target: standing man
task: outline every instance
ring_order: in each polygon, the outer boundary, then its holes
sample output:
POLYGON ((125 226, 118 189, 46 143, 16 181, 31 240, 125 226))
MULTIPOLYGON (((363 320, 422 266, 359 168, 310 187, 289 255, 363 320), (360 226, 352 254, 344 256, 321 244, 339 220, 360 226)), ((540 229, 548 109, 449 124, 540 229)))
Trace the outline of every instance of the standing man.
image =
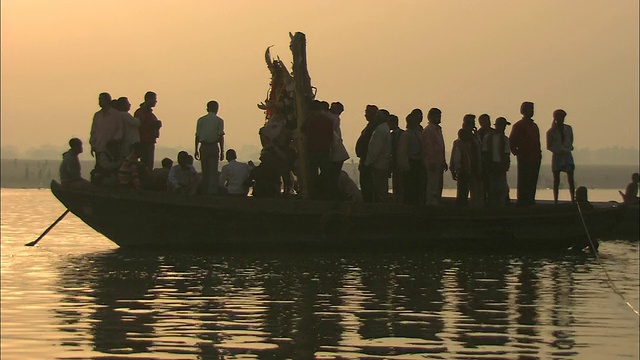
POLYGON ((498 207, 505 206, 508 198, 508 187, 506 175, 510 167, 510 150, 509 139, 505 134, 506 125, 512 125, 503 117, 498 117, 495 121, 495 130, 484 136, 483 143, 483 158, 485 162, 483 169, 487 168, 489 175, 489 181, 487 182, 489 186, 488 203, 490 207, 498 207))
POLYGON ((363 200, 365 203, 369 202, 373 202, 374 195, 373 192, 373 182, 372 173, 370 167, 365 164, 370 140, 373 133, 376 127, 375 120, 378 109, 377 105, 367 105, 365 111, 365 117, 367 124, 362 131, 360 136, 357 141, 355 146, 356 156, 360 159, 358 168, 360 177, 359 181, 363 200))
POLYGON ((144 95, 144 101, 134 113, 134 117, 140 120, 139 133, 141 152, 140 161, 150 169, 154 169, 154 161, 155 145, 156 141, 159 136, 159 131, 162 126, 162 124, 153 113, 153 107, 155 107, 157 103, 157 97, 156 93, 149 91, 144 95))
POLYGON ((106 145, 109 140, 116 140, 120 142, 123 136, 123 125, 122 114, 117 110, 112 107, 112 99, 110 94, 105 92, 99 95, 99 105, 102 109, 97 112, 94 115, 90 132, 90 138, 89 142, 91 147, 91 155, 96 157, 96 162, 97 164, 98 154, 106 151, 106 145))
POLYGON ((548 150, 552 152, 553 193, 554 199, 554 203, 557 204, 560 179, 560 172, 566 172, 568 180, 571 201, 574 202, 575 188, 574 174, 575 166, 574 160, 572 155, 573 147, 573 134, 571 126, 565 124, 566 113, 563 109, 554 110, 552 127, 546 132, 546 145, 548 150))
POLYGON ((384 109, 379 109, 376 114, 375 124, 376 126, 373 132, 369 143, 367 156, 365 162, 371 172, 373 183, 373 202, 380 203, 387 202, 388 194, 388 181, 391 169, 392 155, 392 142, 390 129, 388 124, 390 115, 388 111, 384 109))
POLYGON ((532 118, 534 113, 534 104, 531 102, 523 102, 520 109, 523 118, 515 123, 510 134, 509 139, 511 152, 517 157, 517 206, 530 206, 535 204, 535 197, 538 178, 541 161, 541 150, 539 129, 532 118))
POLYGON ((212 100, 207 103, 207 114, 197 120, 195 139, 195 159, 201 161, 201 165, 203 177, 203 189, 206 194, 217 194, 218 182, 218 163, 224 159, 224 120, 217 116, 219 105, 217 101, 212 100))
POLYGON ((431 108, 427 115, 428 124, 425 128, 422 134, 423 158, 427 174, 426 197, 426 205, 439 205, 441 200, 443 187, 443 177, 444 173, 448 168, 445 158, 445 145, 441 125, 441 110, 437 108, 431 108))

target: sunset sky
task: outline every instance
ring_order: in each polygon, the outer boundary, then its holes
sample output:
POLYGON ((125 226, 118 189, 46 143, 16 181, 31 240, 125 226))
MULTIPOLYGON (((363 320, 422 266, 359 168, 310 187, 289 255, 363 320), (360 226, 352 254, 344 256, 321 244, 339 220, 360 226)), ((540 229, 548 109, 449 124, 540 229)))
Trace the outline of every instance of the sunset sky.
POLYGON ((399 116, 403 126, 405 116, 414 108, 441 108, 445 141, 450 148, 465 113, 489 113, 492 120, 501 115, 513 122, 519 119, 519 104, 526 100, 536 103, 535 119, 543 134, 550 127, 553 111, 561 107, 568 113, 566 122, 574 127, 575 148, 638 147, 638 42, 638 0, 428 0, 220 1, 118 0, 110 1, 62 0, 2 0, 1 5, 2 37, 1 146, 14 146, 23 151, 45 144, 64 147, 70 137, 79 137, 87 143, 93 113, 98 110, 98 93, 106 91, 115 97, 128 96, 135 110, 149 89, 159 94, 155 113, 164 124, 158 146, 183 147, 192 153, 196 119, 205 113, 205 103, 212 98, 220 102, 220 115, 225 121, 227 147, 259 146, 257 132, 264 122, 264 113, 255 106, 266 98, 270 76, 264 61, 264 49, 273 44, 272 55, 280 57, 290 68, 289 31, 306 33, 309 72, 319 100, 340 101, 346 106, 342 120, 345 143, 354 158, 354 144, 364 124, 364 107, 371 102, 399 116))

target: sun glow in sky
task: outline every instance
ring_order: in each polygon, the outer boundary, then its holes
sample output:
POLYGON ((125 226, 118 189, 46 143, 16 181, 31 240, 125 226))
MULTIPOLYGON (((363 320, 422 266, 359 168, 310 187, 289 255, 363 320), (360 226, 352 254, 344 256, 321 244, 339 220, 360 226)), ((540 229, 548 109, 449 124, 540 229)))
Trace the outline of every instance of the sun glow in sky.
POLYGON ((258 130, 264 122, 264 113, 255 106, 266 98, 270 76, 264 61, 264 49, 273 44, 272 53, 290 66, 289 31, 306 33, 309 71, 319 99, 344 103, 343 136, 353 158, 354 144, 364 124, 364 107, 371 102, 399 116, 403 125, 405 116, 414 108, 441 108, 445 141, 449 147, 466 113, 504 116, 512 122, 518 120, 520 102, 527 100, 536 103, 535 119, 543 134, 550 127, 553 111, 559 107, 568 111, 567 121, 574 129, 576 148, 638 147, 638 0, 491 0, 477 1, 421 0, 229 1, 207 0, 174 1, 166 0, 118 0, 107 2, 72 0, 2 0, 2 79, 1 106, 2 146, 15 146, 22 150, 45 144, 65 146, 69 138, 76 136, 87 142, 93 113, 98 110, 98 93, 105 91, 115 97, 128 96, 135 109, 148 89, 158 93, 157 117, 164 122, 158 146, 181 147, 192 153, 196 119, 205 113, 205 103, 212 98, 220 101, 220 115, 225 121, 227 147, 259 146, 258 130))

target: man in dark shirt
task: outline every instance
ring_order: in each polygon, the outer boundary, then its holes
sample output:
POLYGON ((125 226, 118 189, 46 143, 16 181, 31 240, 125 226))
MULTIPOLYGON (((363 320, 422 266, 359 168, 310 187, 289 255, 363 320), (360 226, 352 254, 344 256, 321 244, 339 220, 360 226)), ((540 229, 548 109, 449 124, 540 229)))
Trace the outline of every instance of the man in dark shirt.
POLYGON ((67 152, 63 153, 63 160, 59 169, 59 173, 62 186, 78 188, 86 187, 90 185, 89 181, 81 177, 81 167, 78 155, 83 152, 83 145, 81 140, 77 138, 73 138, 69 140, 70 149, 67 152))
POLYGON ((541 150, 539 129, 532 118, 534 113, 534 104, 531 102, 523 102, 520 109, 523 118, 515 123, 510 134, 509 139, 511 152, 517 157, 517 206, 530 206, 535 204, 535 197, 538 178, 541 161, 541 150))
POLYGON ((331 169, 331 163, 330 152, 334 136, 332 119, 329 115, 329 103, 315 100, 313 105, 313 109, 310 114, 307 126, 307 144, 309 164, 310 179, 309 184, 309 193, 311 198, 325 198, 330 194, 329 181, 331 169))
POLYGON ((154 161, 155 145, 156 141, 159 136, 159 131, 162 125, 162 124, 153 113, 153 107, 155 107, 157 103, 157 96, 154 92, 148 91, 144 97, 144 102, 140 104, 140 108, 135 111, 134 117, 140 120, 139 130, 141 151, 140 161, 146 165, 148 169, 154 169, 154 161))
POLYGON ((375 120, 378 109, 378 107, 374 105, 367 105, 365 111, 365 118, 367 123, 356 143, 356 156, 360 159, 358 168, 360 177, 360 185, 362 196, 364 202, 373 202, 374 197, 373 186, 373 178, 370 166, 366 165, 365 164, 369 144, 372 134, 376 127, 375 120))

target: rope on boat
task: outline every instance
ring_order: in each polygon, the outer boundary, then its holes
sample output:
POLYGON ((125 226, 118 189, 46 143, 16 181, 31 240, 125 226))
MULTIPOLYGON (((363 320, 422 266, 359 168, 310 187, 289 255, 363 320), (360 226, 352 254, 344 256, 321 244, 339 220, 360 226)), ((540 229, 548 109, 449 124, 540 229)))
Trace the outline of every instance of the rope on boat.
POLYGON ((640 316, 640 312, 630 303, 626 299, 623 293, 619 291, 606 269, 599 256, 594 243, 589 233, 580 205, 578 201, 574 203, 576 203, 581 220, 589 241, 590 246, 599 264, 603 270, 607 278, 608 283, 611 288, 626 304, 629 307, 634 311, 636 315, 640 316))

